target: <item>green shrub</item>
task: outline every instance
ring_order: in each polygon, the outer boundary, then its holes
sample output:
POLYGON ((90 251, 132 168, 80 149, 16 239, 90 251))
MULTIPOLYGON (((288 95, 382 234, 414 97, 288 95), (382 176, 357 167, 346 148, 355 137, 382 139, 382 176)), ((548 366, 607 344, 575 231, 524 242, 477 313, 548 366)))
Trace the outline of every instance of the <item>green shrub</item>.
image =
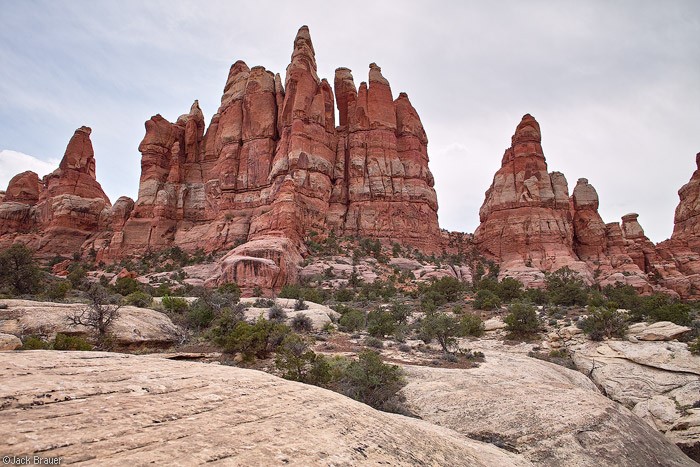
POLYGON ((578 274, 577 274, 566 266, 552 273, 547 273, 545 277, 545 283, 548 296, 551 303, 555 305, 571 306, 576 305, 583 306, 587 304, 588 298, 588 288, 578 274))
POLYGON ((41 286, 42 274, 33 257, 33 252, 26 245, 16 243, 4 251, 0 252, 0 288, 4 289, 13 294, 30 294, 37 293, 41 286))
POLYGON ((32 336, 28 336, 23 339, 23 344, 20 350, 44 350, 50 348, 50 344, 42 339, 38 336, 32 336))
POLYGON ((274 300, 265 298, 257 298, 254 303, 252 307, 261 308, 269 308, 275 306, 276 304, 274 300))
POLYGON ((524 301, 532 303, 536 305, 543 305, 547 303, 547 294, 544 290, 536 288, 527 288, 523 293, 522 297, 524 301))
POLYGON ((238 304, 233 308, 227 308, 223 310, 220 316, 215 319, 211 326, 209 334, 214 342, 222 347, 225 346, 227 336, 230 334, 238 323, 244 320, 244 308, 242 304, 238 304))
POLYGON ((430 343, 433 339, 437 340, 445 353, 449 353, 456 343, 456 337, 463 336, 465 331, 461 324, 460 319, 454 316, 439 312, 434 312, 426 315, 420 323, 419 332, 419 336, 426 344, 430 343))
POLYGON ((352 289, 348 288, 342 288, 335 292, 335 300, 339 302, 349 302, 353 300, 355 296, 355 293, 352 289))
POLYGON ((512 337, 526 337, 539 332, 540 324, 535 307, 527 303, 521 302, 516 302, 509 306, 509 314, 503 319, 506 325, 506 329, 512 337))
POLYGON ((311 332, 313 329, 313 324, 311 319, 306 315, 302 313, 298 313, 292 318, 291 325, 292 329, 297 332, 311 332))
POLYGON ((379 349, 383 348, 384 345, 382 340, 378 338, 371 336, 369 336, 364 339, 364 345, 368 347, 378 348, 379 349))
POLYGON ((447 276, 433 281, 423 289, 421 301, 426 301, 430 300, 435 306, 439 306, 462 299, 464 293, 466 289, 466 285, 455 278, 447 276))
POLYGON ((388 365, 383 363, 379 354, 371 350, 363 350, 359 355, 357 361, 349 361, 344 367, 337 385, 338 392, 380 410, 387 410, 396 405, 397 394, 406 383, 401 369, 395 365, 388 365))
POLYGON ((314 368, 318 359, 316 354, 309 347, 307 340, 295 333, 290 333, 285 336, 277 350, 275 361, 275 365, 283 378, 290 380, 313 384, 325 383, 322 378, 315 378, 314 368))
POLYGON ((669 321, 682 326, 689 326, 692 322, 691 313, 692 309, 689 305, 681 303, 671 303, 655 309, 650 312, 648 316, 649 320, 653 322, 664 321, 669 321))
POLYGON ((80 263, 71 263, 68 268, 69 274, 65 277, 71 282, 72 288, 77 289, 83 287, 85 284, 87 276, 87 272, 84 266, 80 263))
POLYGON ((58 281, 54 281, 49 284, 46 289, 46 295, 48 299, 52 301, 64 299, 72 287, 70 281, 64 280, 60 280, 58 281))
POLYGON ((283 322, 287 319, 287 315, 285 311, 281 306, 277 304, 273 304, 268 311, 268 320, 278 322, 283 322))
POLYGON ((58 333, 56 336, 52 346, 54 350, 88 351, 92 350, 93 346, 88 342, 80 337, 74 336, 69 336, 64 334, 58 333))
POLYGON ((240 352, 246 361, 250 361, 256 358, 266 358, 269 353, 274 351, 279 346, 290 331, 289 327, 282 324, 270 322, 261 317, 252 325, 244 321, 237 322, 231 331, 222 338, 225 353, 236 353, 240 352))
POLYGON ((121 295, 126 296, 130 295, 130 294, 139 290, 140 286, 139 282, 134 279, 130 277, 122 277, 117 279, 114 285, 114 290, 121 295))
POLYGON ((338 322, 339 328, 342 331, 352 333, 364 329, 366 325, 367 317, 366 313, 363 311, 355 309, 349 309, 343 313, 338 322))
POLYGON ((173 297, 165 295, 162 300, 162 304, 165 309, 172 312, 180 314, 185 312, 189 309, 189 305, 186 299, 178 297, 173 297))
POLYGON ((201 330, 209 326, 217 316, 216 309, 210 305, 207 301, 201 298, 199 298, 192 303, 187 312, 187 326, 194 329, 201 330))
POLYGON ((460 325, 462 329, 462 336, 473 336, 477 337, 483 335, 484 331, 484 324, 480 317, 473 314, 468 313, 461 316, 460 321, 460 325))
POLYGON ((379 309, 370 312, 367 316, 367 329, 369 334, 375 337, 381 338, 387 335, 393 334, 398 324, 390 310, 379 309))
POLYGON ((588 317, 579 321, 578 325, 583 331, 587 335, 594 341, 599 341, 605 338, 618 337, 623 338, 627 330, 627 323, 624 315, 612 308, 592 308, 588 317))
POLYGON ((693 341, 688 343, 688 349, 692 354, 696 355, 700 355, 700 337, 699 337, 693 341))
POLYGON ((640 296, 637 293, 634 287, 617 282, 615 285, 608 285, 603 288, 602 292, 607 299, 608 303, 604 304, 609 308, 632 310, 637 310, 640 306, 642 301, 640 296))
POLYGON ((308 305, 305 302, 303 298, 299 298, 295 301, 294 308, 297 311, 305 310, 308 309, 308 305))
POLYGON ((501 300, 499 296, 495 293, 490 290, 486 289, 481 289, 477 291, 475 296, 473 305, 475 309, 486 310, 498 309, 501 305, 501 300))
POLYGON ((230 298, 237 302, 240 298, 242 293, 240 287, 235 283, 225 283, 218 287, 217 291, 219 294, 223 294, 231 296, 230 298))
POLYGON ((128 295, 124 299, 124 303, 134 306, 142 308, 146 308, 151 306, 153 299, 150 295, 144 292, 140 291, 135 291, 128 295))
POLYGON ((510 277, 506 277, 499 283, 497 289, 496 294, 498 295, 502 302, 509 303, 521 297, 523 292, 523 286, 521 282, 515 279, 510 277))

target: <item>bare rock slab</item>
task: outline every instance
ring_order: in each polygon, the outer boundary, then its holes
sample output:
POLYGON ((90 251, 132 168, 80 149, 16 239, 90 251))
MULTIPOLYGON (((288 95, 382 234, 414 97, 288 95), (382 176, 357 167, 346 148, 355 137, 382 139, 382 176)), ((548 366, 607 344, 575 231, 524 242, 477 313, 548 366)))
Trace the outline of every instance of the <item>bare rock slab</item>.
POLYGON ((247 466, 270 465, 325 465, 329 466, 378 465, 523 466, 532 465, 521 457, 487 444, 468 439, 449 429, 435 426, 423 421, 381 412, 330 391, 284 380, 262 372, 231 367, 118 354, 89 352, 26 351, 0 354, 0 452, 22 455, 62 456, 63 464, 96 465, 198 465, 203 464, 247 466))

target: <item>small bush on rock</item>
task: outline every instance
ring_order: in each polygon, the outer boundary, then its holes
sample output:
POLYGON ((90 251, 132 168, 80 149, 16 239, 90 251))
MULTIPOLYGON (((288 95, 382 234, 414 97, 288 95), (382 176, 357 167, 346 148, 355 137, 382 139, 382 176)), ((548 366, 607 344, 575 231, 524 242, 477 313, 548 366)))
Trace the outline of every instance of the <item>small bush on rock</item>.
POLYGON ((534 306, 524 302, 517 302, 509 306, 509 313, 504 319, 505 324, 510 337, 524 338, 537 333, 540 327, 540 323, 534 306))
POLYGON ((623 338, 627 330, 627 323, 624 315, 612 308, 590 308, 590 313, 588 317, 579 321, 578 325, 593 341, 600 341, 604 338, 610 338, 612 337, 623 338))
POLYGON ((291 326, 294 331, 299 332, 305 332, 305 333, 313 331, 313 325, 312 321, 309 317, 302 313, 298 313, 291 321, 291 326))
POLYGON ((86 351, 89 351, 93 349, 93 347, 90 343, 83 339, 79 337, 75 336, 69 336, 64 334, 58 333, 55 338, 52 346, 54 350, 86 351))
POLYGON ((359 331, 365 328, 367 319, 367 316, 365 312, 360 310, 350 308, 343 312, 338 322, 339 328, 342 331, 351 333, 359 331))
POLYGON ((145 292, 139 291, 135 291, 125 297, 124 301, 126 304, 142 308, 146 308, 150 306, 153 300, 151 296, 145 292))

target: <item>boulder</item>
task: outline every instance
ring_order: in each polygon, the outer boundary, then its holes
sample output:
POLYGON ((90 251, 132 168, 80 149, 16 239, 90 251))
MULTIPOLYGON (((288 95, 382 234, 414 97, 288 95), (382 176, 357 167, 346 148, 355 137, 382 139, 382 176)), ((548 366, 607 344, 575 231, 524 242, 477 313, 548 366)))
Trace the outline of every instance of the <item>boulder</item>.
MULTIPOLYGON (((83 336, 91 336, 94 331, 85 327, 69 324, 67 317, 79 312, 85 305, 79 304, 71 304, 12 299, 0 301, 9 307, 5 309, 0 309, 0 332, 11 334, 20 337, 35 335, 51 340, 59 333, 83 336)), ((114 322, 110 331, 114 337, 117 346, 131 348, 144 347, 166 347, 178 342, 182 332, 165 314, 153 310, 124 305, 119 311, 119 317, 114 322)))
POLYGON ((20 339, 14 335, 8 334, 0 333, 0 351, 10 351, 18 349, 22 347, 22 343, 20 339))
POLYGON ((663 321, 650 324, 646 323, 637 323, 630 326, 628 330, 628 335, 633 336, 639 340, 646 341, 667 341, 675 339, 692 330, 691 328, 684 326, 677 325, 671 322, 663 321))

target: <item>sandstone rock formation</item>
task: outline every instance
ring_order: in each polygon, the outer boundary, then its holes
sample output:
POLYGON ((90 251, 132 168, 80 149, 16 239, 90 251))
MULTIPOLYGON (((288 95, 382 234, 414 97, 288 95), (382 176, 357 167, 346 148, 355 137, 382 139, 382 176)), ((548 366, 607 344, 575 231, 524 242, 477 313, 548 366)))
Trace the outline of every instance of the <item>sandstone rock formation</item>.
POLYGON ((172 123, 157 114, 146 123, 146 134, 138 149, 142 152, 142 170, 138 199, 132 209, 121 208, 111 219, 115 233, 98 256, 107 260, 138 252, 176 246, 190 251, 200 247, 208 251, 229 249, 242 242, 223 259, 218 282, 235 280, 244 287, 276 288, 296 280, 305 236, 312 232, 366 236, 405 243, 429 251, 440 251, 436 195, 428 166, 427 139, 418 115, 404 92, 394 101, 389 84, 376 64, 370 64, 369 86, 363 82, 357 92, 349 69, 337 69, 334 83, 341 126, 335 127, 334 94, 329 82, 317 76, 315 53, 307 26, 297 33, 285 80, 261 67, 250 68, 240 60, 231 67, 219 108, 205 131, 203 115, 196 100, 189 113, 172 123))
POLYGON ((557 365, 525 356, 487 350, 485 362, 478 367, 465 370, 442 369, 423 367, 406 367, 409 383, 402 391, 411 409, 426 421, 452 429, 471 438, 485 440, 521 454, 536 465, 561 466, 577 465, 582 466, 689 466, 695 464, 662 435, 626 409, 604 397, 584 375, 557 365))
MULTIPOLYGON (((59 333, 87 337, 94 331, 83 326, 69 325, 67 318, 81 309, 85 305, 21 300, 0 300, 0 302, 7 305, 7 309, 0 309, 0 333, 10 334, 20 337, 35 335, 50 341, 59 333)), ((120 309, 119 316, 110 330, 113 336, 115 344, 123 348, 155 347, 170 346, 178 342, 182 332, 165 314, 149 309, 126 306, 120 309)))
POLYGON ((634 413, 645 419, 649 424, 663 433, 693 459, 700 462, 700 410, 697 406, 700 399, 700 357, 691 355, 685 343, 671 342, 646 342, 632 343, 611 340, 603 343, 586 343, 578 348, 573 348, 573 359, 579 369, 590 375, 593 380, 604 389, 608 397, 632 409, 634 413))
POLYGON ((41 255, 50 256, 60 253, 71 255, 75 252, 80 252, 84 242, 90 237, 104 230, 110 213, 110 202, 95 177, 95 164, 94 153, 90 138, 91 129, 87 127, 78 128, 69 142, 59 168, 39 181, 38 176, 32 172, 25 172, 16 176, 11 180, 4 200, 0 205, 0 245, 6 246, 16 241, 27 243, 41 255))
POLYGON ((83 462, 112 465, 161 463, 235 465, 391 465, 404 466, 416 465, 525 466, 531 464, 521 457, 491 445, 469 439, 453 431, 419 420, 380 412, 338 394, 312 386, 287 381, 261 372, 231 367, 118 354, 45 351, 0 353, 0 380, 13 382, 0 385, 3 420, 0 429, 2 451, 17 455, 61 456, 66 464, 83 462))
POLYGON ((588 269, 583 262, 579 261, 573 249, 573 231, 567 182, 563 174, 558 172, 548 173, 547 166, 541 144, 540 124, 528 113, 518 125, 512 139, 511 147, 506 150, 502 160, 502 167, 496 174, 480 211, 481 222, 474 235, 474 241, 480 251, 488 257, 496 259, 501 265, 500 276, 514 276, 529 285, 540 285, 543 271, 553 271, 566 266, 580 273, 590 281, 591 277, 588 269))

